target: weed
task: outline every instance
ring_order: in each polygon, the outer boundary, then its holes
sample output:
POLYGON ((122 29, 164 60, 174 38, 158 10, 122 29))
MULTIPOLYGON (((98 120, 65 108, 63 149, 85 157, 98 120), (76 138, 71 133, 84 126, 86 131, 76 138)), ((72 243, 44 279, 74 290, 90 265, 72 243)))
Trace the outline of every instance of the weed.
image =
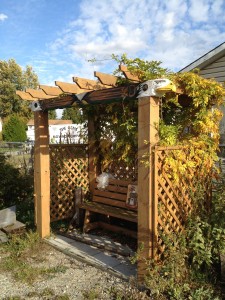
POLYGON ((6 297, 1 300, 25 300, 19 296, 9 296, 11 297, 6 297))
POLYGON ((46 288, 40 292, 30 292, 26 295, 28 299, 29 298, 35 297, 39 299, 60 300, 69 300, 70 298, 67 294, 59 295, 55 295, 55 293, 53 289, 49 288, 46 288))
POLYGON ((99 299, 100 295, 100 293, 98 289, 97 288, 93 289, 87 290, 83 292, 83 296, 85 300, 92 300, 99 299))
POLYGON ((131 285, 128 287, 117 287, 113 286, 109 291, 110 297, 110 299, 117 300, 145 300, 149 299, 149 298, 145 292, 142 292, 138 290, 138 289, 131 285))
POLYGON ((66 294, 62 295, 60 295, 54 296, 56 297, 52 300, 68 300, 71 298, 66 294))
POLYGON ((55 294, 53 290, 49 288, 46 288, 39 294, 43 297, 48 297, 46 296, 50 297, 48 296, 54 296, 55 294))
POLYGON ((37 233, 29 232, 22 237, 12 236, 11 241, 7 244, 3 246, 2 253, 10 253, 10 255, 5 255, 2 259, 0 263, 0 270, 11 272, 13 269, 13 276, 16 280, 30 284, 31 284, 37 280, 42 276, 52 276, 60 272, 62 273, 66 271, 67 267, 60 265, 50 268, 33 266, 31 263, 32 257, 36 257, 36 253, 40 253, 40 249, 45 246, 41 240, 38 236, 37 233))

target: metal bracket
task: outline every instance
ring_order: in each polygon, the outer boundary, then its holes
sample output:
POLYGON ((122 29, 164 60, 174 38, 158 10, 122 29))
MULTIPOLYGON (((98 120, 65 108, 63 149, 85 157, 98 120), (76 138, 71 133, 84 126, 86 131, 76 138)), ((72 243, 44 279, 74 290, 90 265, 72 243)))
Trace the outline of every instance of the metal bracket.
POLYGON ((37 111, 41 111, 42 109, 41 105, 39 101, 34 101, 29 105, 31 109, 33 112, 37 111))

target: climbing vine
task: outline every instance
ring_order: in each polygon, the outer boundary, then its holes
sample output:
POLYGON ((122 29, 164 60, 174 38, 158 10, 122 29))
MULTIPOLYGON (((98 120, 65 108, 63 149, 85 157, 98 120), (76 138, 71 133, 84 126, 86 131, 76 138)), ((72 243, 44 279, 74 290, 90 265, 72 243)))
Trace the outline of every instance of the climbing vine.
MULTIPOLYGON (((187 145, 192 148, 189 153, 193 158, 193 154, 197 151, 201 162, 206 162, 207 168, 212 166, 215 159, 218 148, 219 138, 219 122, 222 116, 219 106, 222 105, 225 95, 225 91, 222 85, 213 80, 204 79, 195 72, 185 73, 172 73, 168 69, 162 68, 160 61, 150 61, 142 60, 138 58, 130 59, 125 54, 120 57, 112 54, 112 58, 119 64, 125 64, 131 73, 137 76, 143 81, 165 77, 173 81, 181 92, 181 95, 173 93, 165 95, 161 102, 161 118, 158 128, 160 139, 160 145, 168 146, 177 145, 183 146, 187 145)), ((107 167, 113 160, 124 161, 129 164, 133 164, 137 157, 137 106, 138 100, 129 101, 125 99, 121 102, 109 104, 96 105, 91 107, 87 106, 84 109, 84 114, 93 116, 96 127, 96 138, 99 142, 98 149, 98 153, 101 157, 102 164, 107 167)), ((187 154, 180 153, 180 167, 176 161, 177 168, 186 171, 184 160, 188 161, 187 154)), ((119 68, 113 73, 118 76, 118 86, 127 82, 121 75, 119 68)), ((175 163, 171 157, 169 166, 174 169, 175 163)), ((200 162, 195 161, 195 167, 200 162)), ((186 164, 189 168, 190 162, 186 164)))
MULTIPOLYGON (((161 167, 172 183, 168 188, 174 190, 178 199, 177 204, 181 210, 186 207, 183 195, 189 194, 191 211, 188 211, 184 219, 187 224, 184 231, 179 234, 175 230, 170 235, 162 226, 159 236, 163 241, 165 246, 162 258, 158 265, 150 264, 149 273, 146 279, 152 294, 166 295, 166 299, 204 299, 211 299, 214 292, 209 285, 215 277, 213 264, 217 263, 218 255, 224 247, 223 243, 225 235, 224 221, 224 181, 222 185, 222 191, 212 197, 212 202, 207 202, 206 194, 210 196, 211 176, 218 176, 218 171, 215 167, 220 136, 219 131, 219 124, 222 114, 219 108, 223 103, 225 96, 225 90, 223 86, 215 81, 202 78, 197 72, 183 73, 173 73, 161 67, 161 63, 157 61, 144 61, 138 58, 129 60, 125 54, 120 57, 112 56, 115 61, 126 65, 132 74, 138 76, 142 82, 148 80, 165 77, 174 82, 179 93, 168 93, 160 100, 160 123, 155 125, 159 129, 159 146, 169 146, 176 150, 168 151, 165 160, 161 161, 161 167), (167 241, 162 239, 164 234, 167 241), (184 208, 180 207, 184 202, 184 208)), ((137 158, 137 148, 138 100, 130 101, 125 99, 121 102, 104 105, 85 106, 84 114, 91 116, 95 123, 95 136, 98 143, 97 154, 101 161, 103 167, 110 165, 112 161, 124 162, 133 165, 137 158)), ((119 69, 116 69, 114 74, 119 76, 118 85, 128 83, 121 75, 119 69)), ((163 201, 159 198, 158 211, 160 216, 160 205, 163 201)), ((166 202, 169 208, 170 197, 166 202)), ((185 208, 182 213, 186 214, 185 208)))

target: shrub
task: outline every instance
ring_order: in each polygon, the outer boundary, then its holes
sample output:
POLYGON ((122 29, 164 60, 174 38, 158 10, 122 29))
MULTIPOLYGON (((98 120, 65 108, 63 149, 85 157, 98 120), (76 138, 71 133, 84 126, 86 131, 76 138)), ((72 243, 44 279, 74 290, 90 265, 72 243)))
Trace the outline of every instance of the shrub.
POLYGON ((10 116, 6 122, 4 123, 3 130, 2 135, 3 133, 3 138, 5 141, 14 142, 22 142, 26 141, 27 138, 26 133, 26 126, 22 118, 14 114, 15 115, 10 116))
POLYGON ((13 205, 17 205, 17 211, 18 219, 28 225, 33 226, 34 218, 33 190, 33 175, 26 172, 23 173, 22 171, 9 164, 6 160, 5 156, 2 154, 0 154, 0 209, 12 206, 13 205))
POLYGON ((220 263, 220 254, 224 252, 225 246, 225 196, 224 179, 221 177, 217 183, 217 188, 212 197, 211 206, 206 206, 204 189, 199 184, 198 191, 193 196, 193 209, 189 217, 184 231, 180 233, 165 234, 162 232, 160 236, 165 246, 165 250, 161 256, 159 261, 150 261, 148 264, 148 273, 146 277, 146 284, 149 289, 153 299, 175 299, 179 300, 192 299, 216 300, 223 299, 222 292, 220 289, 220 268, 217 267, 220 263))

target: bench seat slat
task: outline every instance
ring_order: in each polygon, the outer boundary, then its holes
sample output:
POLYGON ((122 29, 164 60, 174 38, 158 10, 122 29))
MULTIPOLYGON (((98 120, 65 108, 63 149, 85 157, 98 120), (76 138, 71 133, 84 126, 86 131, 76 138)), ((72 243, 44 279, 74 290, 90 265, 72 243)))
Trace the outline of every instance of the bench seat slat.
POLYGON ((130 210, 122 208, 117 207, 113 207, 105 204, 99 203, 95 203, 90 202, 86 203, 81 203, 79 206, 80 208, 88 210, 93 212, 102 214, 107 215, 125 220, 137 223, 137 211, 130 210))

